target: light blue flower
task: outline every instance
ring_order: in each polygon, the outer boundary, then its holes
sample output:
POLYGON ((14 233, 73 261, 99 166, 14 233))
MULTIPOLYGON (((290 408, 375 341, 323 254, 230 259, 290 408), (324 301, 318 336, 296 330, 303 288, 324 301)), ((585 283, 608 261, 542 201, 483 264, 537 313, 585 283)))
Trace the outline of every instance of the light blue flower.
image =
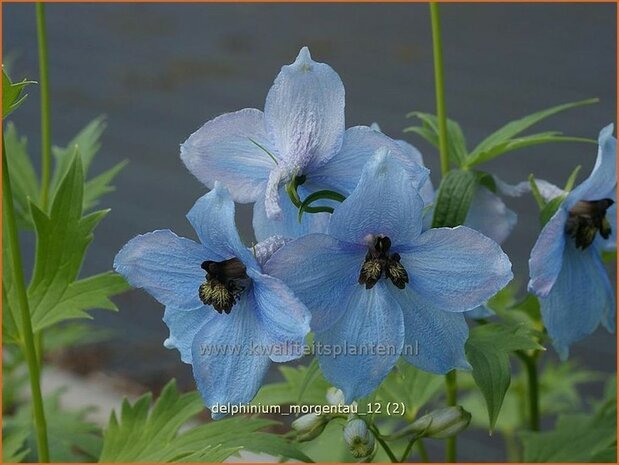
POLYGON ((461 312, 477 307, 506 285, 512 277, 511 264, 496 242, 467 227, 433 229, 422 231, 423 201, 412 185, 410 176, 396 158, 381 150, 368 162, 354 191, 333 213, 327 234, 311 234, 292 241, 277 251, 265 264, 266 272, 284 280, 312 312, 312 328, 315 332, 315 346, 322 370, 331 383, 344 391, 347 403, 372 392, 393 367, 400 355, 418 368, 436 373, 445 373, 455 368, 469 369, 463 349, 469 330, 461 312))
POLYGON ((184 362, 192 365, 197 385, 207 406, 212 407, 218 404, 248 402, 254 397, 271 362, 283 362, 302 356, 304 339, 309 330, 310 313, 282 281, 263 272, 262 266, 266 260, 284 242, 279 238, 271 238, 249 250, 241 243, 234 221, 234 203, 225 187, 216 182, 213 190, 199 199, 187 216, 201 243, 179 237, 169 230, 160 230, 138 236, 127 243, 115 258, 114 268, 135 287, 143 288, 166 307, 164 320, 170 329, 170 336, 165 343, 166 347, 178 349, 184 362))
POLYGON ((188 169, 210 189, 218 180, 228 188, 234 200, 241 203, 255 202, 253 224, 258 241, 275 234, 293 238, 309 232, 325 232, 330 215, 324 213, 305 215, 299 225, 297 209, 286 195, 285 186, 295 177, 306 177, 298 192, 302 199, 312 192, 329 188, 347 196, 356 185, 364 164, 379 147, 385 146, 402 159, 404 166, 417 176, 412 181, 421 185, 427 177, 427 171, 413 169, 415 161, 409 158, 393 140, 365 126, 354 127, 345 131, 345 91, 340 77, 329 65, 312 61, 308 48, 303 47, 293 64, 283 66, 267 95, 264 112, 256 109, 246 109, 222 115, 208 122, 189 137, 181 147, 181 157, 188 169))
MULTIPOLYGON (((615 247, 616 208, 613 204, 616 198, 616 140, 612 135, 613 125, 609 125, 600 132, 598 153, 595 165, 589 177, 567 195, 556 212, 544 227, 532 251, 529 262, 530 274, 528 290, 540 298, 542 318, 555 347, 562 359, 568 358, 570 345, 593 332, 601 322, 610 332, 614 330, 616 309, 612 287, 600 257, 600 250, 615 247)), ((548 196, 556 197, 557 188, 545 190, 548 196)))

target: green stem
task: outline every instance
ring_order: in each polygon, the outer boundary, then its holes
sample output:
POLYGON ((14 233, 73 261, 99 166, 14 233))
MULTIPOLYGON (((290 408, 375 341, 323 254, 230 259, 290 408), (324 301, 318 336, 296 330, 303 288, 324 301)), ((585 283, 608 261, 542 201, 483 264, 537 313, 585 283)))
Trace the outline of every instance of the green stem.
POLYGON ((439 145, 441 168, 441 174, 444 176, 449 170, 448 146, 447 121, 445 105, 444 86, 443 59, 439 7, 438 3, 432 2, 430 6, 433 46, 434 64, 435 86, 436 102, 439 131, 439 145))
POLYGON ((377 427, 374 425, 369 425, 370 430, 374 433, 376 439, 387 454, 392 463, 399 463, 395 455, 391 449, 386 443, 377 427))
POLYGON ((49 93, 47 39, 45 20, 45 7, 43 3, 36 3, 36 15, 39 58, 39 78, 41 101, 41 165, 42 169, 41 178, 41 189, 40 200, 42 209, 46 212, 49 198, 51 167, 51 133, 49 93))
POLYGON ((531 356, 523 352, 517 352, 518 357, 522 360, 527 374, 528 392, 529 422, 529 429, 533 431, 539 431, 540 427, 539 400, 539 382, 537 368, 537 358, 538 352, 534 352, 531 356))
POLYGON ((9 174, 4 141, 4 134, 2 134, 2 162, 3 180, 2 184, 3 200, 3 219, 6 223, 7 240, 11 251, 11 261, 14 277, 14 283, 21 314, 23 338, 23 350, 27 362, 31 387, 33 408, 37 438, 38 462, 49 462, 49 455, 46 423, 40 384, 40 374, 35 345, 28 299, 26 290, 15 215, 10 178, 9 174))
POLYGON ((419 439, 416 443, 420 457, 423 462, 429 462, 429 458, 424 442, 423 444, 423 440, 419 439))
POLYGON ((418 438, 417 436, 413 436, 410 440, 400 460, 400 463, 403 463, 407 461, 408 456, 409 456, 412 449, 418 438))
MULTIPOLYGON (((447 374, 445 378, 446 380, 447 402, 449 406, 457 406, 457 375, 455 370, 453 370, 447 374)), ((446 439, 446 462, 456 462, 457 454, 457 437, 455 435, 446 439)))

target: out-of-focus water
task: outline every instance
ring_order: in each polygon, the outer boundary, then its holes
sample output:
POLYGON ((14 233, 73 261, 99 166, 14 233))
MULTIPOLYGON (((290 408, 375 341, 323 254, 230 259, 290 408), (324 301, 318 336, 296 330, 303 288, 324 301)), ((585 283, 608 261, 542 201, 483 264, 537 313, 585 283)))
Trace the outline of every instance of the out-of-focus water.
MULTIPOLYGON (((110 123, 93 170, 102 170, 125 158, 131 161, 116 183, 118 189, 102 201, 113 212, 98 228, 83 271, 88 274, 110 269, 114 255, 127 240, 139 233, 165 228, 194 237, 184 215, 205 189, 184 167, 179 158, 179 144, 204 122, 222 113, 248 107, 262 108, 268 90, 281 65, 292 62, 301 46, 309 45, 315 60, 330 63, 344 80, 347 94, 347 126, 377 122, 387 134, 408 139, 421 149, 436 181, 439 164, 436 150, 415 136, 401 134, 407 123, 404 115, 411 110, 434 111, 434 97, 431 40, 428 6, 420 4, 252 4, 51 4, 47 6, 54 142, 63 145, 89 120, 104 112, 110 123)), ((595 138, 600 128, 615 120, 616 80, 615 4, 451 4, 442 6, 448 116, 461 123, 471 146, 504 122, 552 105, 597 96, 601 103, 559 115, 537 128, 595 138)), ((173 375, 191 385, 190 369, 179 362, 178 355, 161 347, 167 332, 161 320, 163 308, 141 291, 132 291, 116 299, 121 313, 97 313, 96 323, 114 329, 118 336, 111 342, 97 346, 104 369, 127 375, 147 385, 159 385, 173 375)), ((524 181, 530 173, 562 185, 575 165, 583 164, 583 176, 594 164, 595 148, 584 144, 545 145, 515 152, 486 166, 508 182, 524 181)), ((37 78, 36 34, 33 5, 4 4, 4 55, 14 56, 13 77, 37 78)), ((528 255, 538 233, 538 212, 531 197, 510 200, 508 205, 519 213, 519 225, 504 246, 513 261, 516 276, 525 281, 528 255)), ((593 369, 614 372, 616 346, 614 337, 601 330, 576 346, 572 354, 593 369)), ((38 160, 38 88, 30 88, 30 98, 13 118, 20 130, 29 136, 31 151, 38 160)), ((493 446, 477 447, 474 435, 467 442, 471 460, 496 460, 502 458, 493 446)), ((238 215, 242 236, 251 238, 250 206, 240 206, 238 215)), ((24 237, 25 246, 32 248, 32 239, 24 237)))

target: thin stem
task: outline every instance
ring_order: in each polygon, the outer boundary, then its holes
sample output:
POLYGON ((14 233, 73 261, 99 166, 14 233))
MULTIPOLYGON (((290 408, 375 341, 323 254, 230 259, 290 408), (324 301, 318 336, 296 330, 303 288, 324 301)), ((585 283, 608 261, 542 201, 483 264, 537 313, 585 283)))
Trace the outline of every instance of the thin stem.
MULTIPOLYGON (((457 375, 455 370, 453 370, 447 374, 445 378, 446 380, 447 402, 449 406, 457 406, 457 375)), ((446 439, 446 462, 456 462, 457 454, 457 437, 455 435, 446 439)))
POLYGON ((378 428, 374 425, 369 425, 370 430, 374 433, 376 439, 385 451, 389 457, 392 463, 399 463, 395 455, 391 449, 384 440, 378 428))
POLYGON ((51 133, 49 93, 47 39, 45 20, 45 7, 43 3, 36 3, 36 15, 39 58, 39 78, 41 101, 41 165, 42 169, 41 178, 41 189, 40 200, 42 209, 46 212, 49 198, 51 166, 51 133))
POLYGON ((417 436, 413 436, 410 440, 400 460, 401 463, 404 463, 410 454, 411 450, 418 438, 417 436))
POLYGON ((445 105, 444 86, 443 59, 439 7, 438 3, 431 2, 430 7, 433 45, 434 65, 435 87, 437 115, 439 130, 439 147, 441 167, 441 173, 443 177, 449 170, 448 146, 447 121, 445 105))
POLYGON ((519 351, 517 354, 524 364, 527 375, 528 390, 529 424, 529 429, 533 431, 539 431, 540 427, 539 400, 539 382, 537 368, 537 358, 538 352, 535 352, 531 355, 519 351))
POLYGON ((37 445, 39 462, 49 462, 49 454, 46 423, 40 384, 40 374, 34 338, 26 289, 24 281, 24 276, 14 209, 11 185, 9 174, 4 141, 4 134, 2 134, 2 164, 3 178, 2 182, 3 202, 3 220, 6 221, 7 240, 11 251, 11 261, 14 277, 14 283, 21 314, 23 338, 23 350, 27 362, 31 387, 33 408, 37 438, 37 445))
POLYGON ((419 439, 416 443, 420 457, 423 462, 429 462, 429 458, 424 442, 423 444, 423 440, 419 439))

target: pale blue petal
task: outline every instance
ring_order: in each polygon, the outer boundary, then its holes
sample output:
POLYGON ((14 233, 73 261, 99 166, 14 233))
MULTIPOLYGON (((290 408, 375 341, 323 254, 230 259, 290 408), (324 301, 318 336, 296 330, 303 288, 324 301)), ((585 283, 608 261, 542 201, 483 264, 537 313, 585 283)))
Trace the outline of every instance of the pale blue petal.
POLYGON ((468 327, 463 314, 444 311, 433 298, 424 298, 414 292, 409 286, 402 290, 394 289, 391 293, 398 302, 403 312, 405 331, 405 345, 403 351, 403 355, 406 360, 417 368, 434 373, 444 374, 454 369, 460 369, 467 370, 471 368, 466 359, 464 347, 468 336, 468 327))
POLYGON ((251 249, 257 261, 261 268, 263 267, 273 254, 291 240, 280 235, 275 235, 266 238, 254 245, 251 249))
POLYGON ((348 301, 343 317, 329 329, 315 334, 315 344, 323 344, 318 356, 322 371, 328 381, 345 393, 346 404, 372 393, 381 383, 395 364, 401 353, 404 337, 404 328, 402 310, 388 290, 386 282, 379 282, 370 291, 358 285, 348 301), (327 347, 332 351, 329 355, 327 347), (338 356, 335 351, 342 352, 338 356))
POLYGON ((322 331, 332 326, 342 315, 345 308, 344 304, 355 289, 361 287, 357 282, 367 251, 366 247, 342 243, 334 238, 323 234, 311 234, 288 243, 274 254, 267 262, 264 268, 266 273, 279 278, 287 284, 299 299, 307 305, 312 315, 311 326, 314 331, 322 331))
POLYGON ((359 183, 352 193, 333 213, 329 225, 329 234, 345 242, 364 244, 374 235, 384 235, 389 237, 393 245, 405 244, 415 239, 420 233, 422 228, 423 202, 417 191, 412 185, 410 176, 403 168, 401 163, 387 151, 380 149, 375 156, 368 161, 362 173, 359 183))
MULTIPOLYGON (((253 399, 261 385, 270 363, 269 356, 262 351, 265 346, 252 293, 248 292, 235 304, 230 314, 217 314, 195 334, 192 349, 192 362, 194 377, 205 404, 210 408, 219 404, 245 404, 253 399)), ((214 419, 222 418, 223 414, 211 414, 214 419)))
POLYGON ((169 329, 170 335, 164 342, 164 346, 169 349, 177 349, 180 353, 181 360, 185 363, 192 364, 192 348, 193 340, 198 331, 211 319, 218 315, 216 311, 211 307, 204 306, 193 310, 183 310, 170 306, 166 306, 163 318, 163 320, 169 329))
POLYGON ((554 284, 561 270, 566 243, 565 226, 568 216, 567 210, 561 206, 542 230, 532 250, 529 261, 529 271, 530 279, 528 285, 528 291, 540 297, 544 297, 548 295, 554 284))
POLYGON ((509 236, 517 222, 517 217, 516 213, 506 207, 505 203, 496 195, 486 188, 480 186, 476 191, 472 200, 464 225, 476 230, 480 232, 500 244, 509 236))
POLYGON ((568 357, 570 345, 590 334, 596 329, 603 319, 607 324, 614 320, 615 308, 614 296, 609 283, 607 274, 601 265, 597 251, 591 247, 584 250, 578 250, 570 240, 566 245, 563 260, 563 267, 550 292, 546 297, 540 299, 541 310, 544 323, 558 353, 563 361, 568 357))
POLYGON ((312 60, 308 49, 304 46, 299 53, 294 63, 282 67, 267 96, 265 107, 265 117, 268 130, 286 165, 309 171, 330 159, 341 147, 344 130, 344 117, 345 95, 344 87, 338 74, 329 66, 312 60))
POLYGON ((213 190, 198 199, 187 215, 189 221, 195 230, 201 242, 214 251, 220 256, 219 261, 234 257, 238 258, 248 267, 258 267, 252 254, 241 241, 235 223, 235 205, 227 189, 217 181, 213 190))
MULTIPOLYGON (((264 197, 259 197, 254 206, 253 215, 253 226, 256 239, 260 241, 274 235, 278 235, 288 238, 296 238, 306 234, 326 232, 331 214, 327 213, 303 214, 301 224, 298 220, 298 209, 292 203, 283 187, 281 187, 279 193, 281 200, 280 204, 281 208, 281 214, 280 218, 268 219, 265 207, 264 197)), ((301 197, 304 198, 308 195, 308 191, 302 185, 298 190, 301 197)))
POLYGON ((462 312, 472 309, 484 303, 509 283, 513 276, 509 259, 498 244, 475 230, 462 226, 454 228, 433 228, 422 233, 408 249, 396 250, 401 256, 401 262, 406 269, 410 280, 408 285, 417 294, 445 311, 462 312))
POLYGON ((303 356, 304 340, 310 329, 310 314, 307 308, 280 279, 250 270, 249 275, 253 282, 253 291, 256 303, 259 321, 261 322, 266 344, 273 349, 270 353, 271 360, 278 362, 283 362, 295 359, 303 356))
POLYGON ((580 200, 599 200, 602 196, 615 190, 617 183, 617 174, 616 170, 617 158, 617 140, 612 136, 613 128, 613 124, 610 125, 601 130, 598 141, 599 144, 598 153, 594 167, 590 176, 572 191, 568 196, 566 200, 566 209, 569 210, 580 200))
POLYGON ((179 237, 169 230, 160 230, 138 236, 131 240, 119 251, 114 260, 114 269, 126 278, 133 287, 143 288, 162 304, 173 306, 185 310, 195 309, 203 306, 198 295, 199 287, 204 280, 205 273, 201 268, 201 263, 205 260, 216 260, 220 257, 213 251, 188 239, 179 237))
MULTIPOLYGON (((357 184, 365 165, 375 154, 381 148, 389 150, 393 156, 399 160, 402 166, 409 174, 413 185, 425 195, 429 195, 428 188, 429 171, 425 168, 419 151, 409 144, 400 141, 396 141, 377 131, 365 126, 358 126, 346 130, 341 150, 328 163, 309 173, 309 179, 325 188, 339 192, 345 195, 350 194, 357 184)), ((432 187, 430 181, 429 188, 432 187)))
POLYGON ((209 188, 213 188, 216 180, 222 182, 231 192, 236 202, 254 202, 259 194, 264 191, 270 171, 276 167, 275 163, 260 145, 277 157, 266 133, 263 113, 255 109, 245 109, 232 113, 224 114, 208 122, 193 134, 181 146, 181 158, 189 170, 204 184, 209 188))

